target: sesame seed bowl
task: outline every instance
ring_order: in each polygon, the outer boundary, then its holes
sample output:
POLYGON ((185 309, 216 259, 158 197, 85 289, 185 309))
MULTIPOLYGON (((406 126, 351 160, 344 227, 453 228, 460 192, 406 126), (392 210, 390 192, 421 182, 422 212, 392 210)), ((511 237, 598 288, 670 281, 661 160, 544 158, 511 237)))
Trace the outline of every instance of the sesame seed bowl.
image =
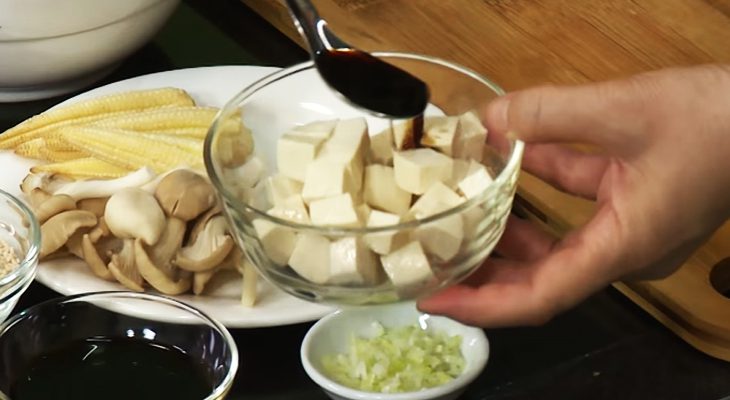
POLYGON ((34 215, 26 205, 15 197, 4 191, 0 190, 0 323, 6 319, 22 294, 34 279, 36 273, 41 240, 40 235, 40 227, 34 215))

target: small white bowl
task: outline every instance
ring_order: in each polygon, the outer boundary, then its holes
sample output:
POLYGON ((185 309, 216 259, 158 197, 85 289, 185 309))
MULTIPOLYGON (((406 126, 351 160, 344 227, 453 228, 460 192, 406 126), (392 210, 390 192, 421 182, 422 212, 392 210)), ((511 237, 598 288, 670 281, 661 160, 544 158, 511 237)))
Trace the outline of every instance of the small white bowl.
POLYGON ((448 400, 457 398, 473 380, 477 378, 486 365, 489 354, 489 343, 482 329, 464 325, 448 318, 428 315, 419 312, 413 302, 407 302, 383 306, 348 308, 337 311, 321 319, 310 328, 303 341, 301 348, 301 361, 305 370, 311 379, 321 386, 330 398, 337 400, 448 400), (324 355, 347 352, 352 334, 365 337, 371 336, 375 333, 374 322, 378 322, 388 328, 405 326, 417 323, 422 326, 462 337, 461 351, 466 361, 463 373, 446 384, 414 392, 396 393, 379 393, 362 391, 339 384, 325 374, 321 362, 324 355))

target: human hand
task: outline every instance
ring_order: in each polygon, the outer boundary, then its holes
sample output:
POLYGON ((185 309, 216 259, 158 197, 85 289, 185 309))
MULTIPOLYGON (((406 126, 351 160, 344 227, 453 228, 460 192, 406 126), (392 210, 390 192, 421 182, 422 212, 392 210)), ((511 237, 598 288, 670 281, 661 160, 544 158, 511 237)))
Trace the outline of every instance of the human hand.
POLYGON ((633 277, 652 278, 665 276, 673 271, 730 216, 730 67, 704 66, 647 73, 624 80, 573 87, 542 87, 511 93, 491 103, 486 110, 485 123, 492 137, 497 139, 508 132, 527 142, 522 165, 525 169, 565 192, 596 200, 596 212, 588 223, 557 240, 526 221, 511 217, 496 250, 501 257, 488 259, 483 266, 464 282, 420 301, 417 306, 424 312, 445 315, 467 323, 486 327, 541 324, 614 281, 633 277), (582 143, 601 148, 601 154, 590 154, 565 147, 564 143, 582 143))

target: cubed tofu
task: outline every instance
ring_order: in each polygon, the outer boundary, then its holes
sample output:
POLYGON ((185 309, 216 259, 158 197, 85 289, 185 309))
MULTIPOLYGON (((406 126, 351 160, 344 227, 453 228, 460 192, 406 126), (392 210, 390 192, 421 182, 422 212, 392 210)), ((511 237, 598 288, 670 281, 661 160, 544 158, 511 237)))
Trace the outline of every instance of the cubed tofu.
POLYGON ((302 183, 277 173, 263 180, 263 182, 267 196, 271 204, 275 206, 279 205, 292 195, 301 194, 303 186, 302 183))
POLYGON ((300 194, 294 194, 279 204, 275 206, 267 212, 270 215, 290 221, 302 224, 306 224, 310 223, 308 211, 300 194))
POLYGON ((385 165, 392 165, 393 153, 393 136, 391 127, 389 127, 375 134, 370 136, 369 162, 373 163, 377 163, 385 165))
POLYGON ((326 283, 345 285, 359 285, 364 284, 369 285, 378 283, 382 278, 380 263, 378 258, 366 245, 361 238, 351 237, 347 237, 332 242, 330 246, 330 276, 326 283))
POLYGON ((314 225, 325 226, 352 227, 356 227, 360 225, 359 215, 353 202, 352 198, 348 192, 344 194, 318 200, 311 202, 309 206, 310 218, 314 225))
POLYGON ((440 260, 445 262, 450 260, 457 255, 462 242, 464 238, 464 227, 461 214, 457 214, 442 218, 425 224, 415 229, 413 233, 413 238, 419 241, 427 253, 435 256, 440 260))
POLYGON ((253 220, 253 225, 264 251, 273 262, 280 265, 286 265, 291 255, 297 241, 297 234, 291 229, 273 223, 261 218, 253 220))
MULTIPOLYGON (((384 232, 369 233, 365 235, 364 239, 368 246, 376 253, 382 255, 386 255, 404 244, 407 238, 407 233, 393 230, 384 232)), ((401 216, 394 214, 376 210, 372 210, 368 218, 367 223, 368 228, 382 227, 396 225, 402 221, 401 216)))
POLYGON ((317 159, 308 165, 301 196, 307 204, 320 199, 346 193, 353 195, 358 192, 360 184, 354 181, 354 177, 347 169, 347 165, 341 161, 330 157, 326 157, 317 159))
POLYGON ((331 244, 330 240, 323 236, 311 233, 300 234, 289 259, 289 266, 298 274, 312 283, 321 284, 325 284, 330 278, 330 248, 331 244))
POLYGON ((369 216, 372 211, 371 207, 368 205, 364 203, 363 203, 356 206, 356 211, 358 215, 360 226, 364 226, 366 225, 369 218, 369 216))
POLYGON ((320 157, 326 157, 340 162, 344 164, 352 182, 356 184, 356 190, 361 190, 365 162, 369 151, 369 136, 367 128, 367 124, 364 118, 354 118, 338 121, 331 136, 324 144, 321 151, 320 157))
POLYGON ((381 264, 389 279, 398 290, 406 292, 413 291, 432 282, 435 277, 427 257, 418 241, 413 241, 393 252, 387 255, 381 257, 381 264))
POLYGON ((452 178, 446 185, 455 190, 459 187, 458 186, 459 182, 465 178, 469 170, 470 164, 470 160, 454 159, 453 160, 452 178))
POLYGON ((457 206, 465 202, 464 198, 444 184, 440 182, 436 182, 415 202, 409 211, 408 214, 418 219, 422 219, 457 206))
POLYGON ((486 141, 487 135, 487 130, 481 122, 475 111, 470 111, 459 115, 459 133, 454 145, 454 157, 462 159, 473 159, 480 162, 482 161, 482 148, 486 141))
POLYGON ((423 135, 420 141, 420 145, 433 148, 449 156, 453 156, 454 146, 459 139, 459 117, 453 116, 432 116, 424 118, 423 131, 423 135))
POLYGON ((415 119, 408 119, 393 123, 392 126, 393 143, 394 147, 397 151, 409 150, 415 148, 415 119))
POLYGON ((305 136, 318 138, 324 140, 329 139, 338 121, 334 118, 333 120, 315 121, 298 126, 292 129, 289 133, 293 135, 305 136))
POLYGON ((452 178, 453 170, 453 160, 449 157, 434 150, 429 148, 421 148, 394 153, 394 171, 396 183, 403 189, 413 194, 422 194, 436 182, 448 182, 452 178))
POLYGON ((485 168, 481 163, 471 160, 469 169, 466 177, 459 182, 458 187, 462 194, 467 198, 472 198, 482 194, 493 181, 493 179, 485 168))
POLYGON ((410 207, 411 199, 411 194, 397 185, 394 173, 394 168, 388 166, 377 164, 373 164, 366 167, 365 171, 364 192, 364 201, 372 207, 385 211, 400 215, 406 213, 410 207))
POLYGON ((317 156, 324 141, 323 139, 314 137, 298 136, 289 134, 285 134, 278 139, 277 144, 277 164, 278 172, 285 176, 300 182, 304 182, 306 171, 308 166, 317 156))

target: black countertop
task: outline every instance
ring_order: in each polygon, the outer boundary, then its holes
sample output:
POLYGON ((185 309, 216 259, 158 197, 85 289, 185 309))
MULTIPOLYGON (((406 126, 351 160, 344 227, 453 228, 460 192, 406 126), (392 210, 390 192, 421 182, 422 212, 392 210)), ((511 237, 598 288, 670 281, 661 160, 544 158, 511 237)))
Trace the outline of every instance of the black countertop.
MULTIPOLYGON (((486 330, 492 350, 487 368, 461 398, 470 400, 507 399, 718 399, 730 396, 730 364, 704 355, 683 342, 612 288, 608 288, 540 328, 486 330)), ((186 0, 154 41, 128 59, 111 75, 95 86, 143 74, 181 68, 216 65, 260 65, 285 66, 306 59, 307 54, 237 0, 186 0)), ((238 330, 232 332, 237 341, 241 358, 241 367, 230 399, 326 399, 325 395, 306 375, 299 362, 299 345, 310 324, 299 324, 284 327, 238 330)), ((58 102, 72 95, 41 101, 0 105, 0 132, 58 102)), ((59 295, 35 282, 21 299, 16 311, 59 295)))

